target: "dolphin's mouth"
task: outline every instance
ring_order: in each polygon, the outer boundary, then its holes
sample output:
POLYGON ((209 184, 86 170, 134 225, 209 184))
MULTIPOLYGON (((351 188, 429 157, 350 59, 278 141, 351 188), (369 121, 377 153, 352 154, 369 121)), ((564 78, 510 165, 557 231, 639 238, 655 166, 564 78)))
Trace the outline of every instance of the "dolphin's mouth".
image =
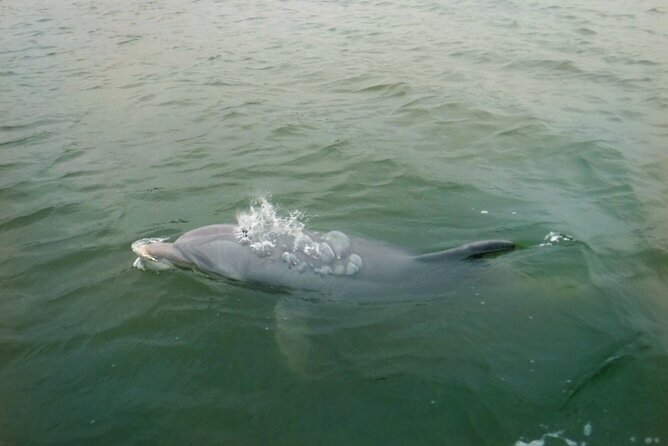
POLYGON ((164 242, 168 238, 145 238, 134 241, 131 245, 132 251, 138 256, 133 263, 133 267, 134 267, 143 271, 149 270, 154 271, 161 271, 173 268, 174 266, 171 262, 165 259, 157 258, 150 255, 147 249, 147 246, 152 244, 164 242))

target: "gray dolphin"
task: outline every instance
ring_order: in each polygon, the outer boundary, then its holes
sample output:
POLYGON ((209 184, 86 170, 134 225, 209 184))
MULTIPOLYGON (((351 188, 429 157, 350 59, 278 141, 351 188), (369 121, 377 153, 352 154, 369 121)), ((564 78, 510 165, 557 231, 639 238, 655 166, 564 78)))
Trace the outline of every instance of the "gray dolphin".
POLYGON ((478 262, 468 261, 488 255, 514 250, 513 242, 502 240, 490 240, 474 242, 444 251, 420 254, 387 243, 349 236, 339 231, 324 233, 301 231, 288 231, 256 239, 239 225, 219 224, 195 229, 185 233, 171 243, 158 239, 143 239, 133 243, 132 249, 139 256, 134 265, 140 268, 165 269, 173 266, 192 269, 238 281, 294 289, 322 291, 331 294, 363 296, 414 295, 449 289, 479 267, 478 262))

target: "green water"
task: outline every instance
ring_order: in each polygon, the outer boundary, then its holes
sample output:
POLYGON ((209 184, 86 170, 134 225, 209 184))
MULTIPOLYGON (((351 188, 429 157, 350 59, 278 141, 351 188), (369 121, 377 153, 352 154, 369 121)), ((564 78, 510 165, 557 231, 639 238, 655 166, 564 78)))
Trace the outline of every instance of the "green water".
POLYGON ((516 444, 668 444, 668 9, 664 1, 347 1, 179 1, 3 0, 0 7, 0 445, 62 444, 511 445, 516 444), (232 222, 253 196, 268 193, 283 212, 297 209, 308 215, 308 227, 382 240, 424 252, 489 238, 513 239, 522 249, 492 260, 478 280, 435 291, 429 299, 337 301, 309 293, 250 287, 182 272, 155 274, 134 269, 130 242, 143 237, 171 237, 204 224, 232 222), (544 245, 551 231, 572 238, 544 245))

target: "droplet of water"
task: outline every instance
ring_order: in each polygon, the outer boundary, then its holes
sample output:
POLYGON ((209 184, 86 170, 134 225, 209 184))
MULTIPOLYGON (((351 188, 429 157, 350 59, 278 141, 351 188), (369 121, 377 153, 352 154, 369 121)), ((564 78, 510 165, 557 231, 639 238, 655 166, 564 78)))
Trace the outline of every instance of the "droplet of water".
POLYGON ((583 430, 583 434, 586 436, 590 436, 592 432, 592 426, 590 422, 589 422, 584 426, 583 430))

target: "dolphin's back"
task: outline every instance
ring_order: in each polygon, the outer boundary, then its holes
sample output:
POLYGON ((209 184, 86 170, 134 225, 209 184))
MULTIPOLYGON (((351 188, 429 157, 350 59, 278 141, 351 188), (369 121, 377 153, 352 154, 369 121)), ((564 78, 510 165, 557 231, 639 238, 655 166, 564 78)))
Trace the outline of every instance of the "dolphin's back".
POLYGON ((416 256, 415 260, 426 262, 436 262, 450 260, 468 260, 480 258, 489 255, 497 254, 510 251, 516 248, 513 242, 503 240, 487 240, 483 241, 479 241, 466 244, 450 249, 443 251, 416 256))

